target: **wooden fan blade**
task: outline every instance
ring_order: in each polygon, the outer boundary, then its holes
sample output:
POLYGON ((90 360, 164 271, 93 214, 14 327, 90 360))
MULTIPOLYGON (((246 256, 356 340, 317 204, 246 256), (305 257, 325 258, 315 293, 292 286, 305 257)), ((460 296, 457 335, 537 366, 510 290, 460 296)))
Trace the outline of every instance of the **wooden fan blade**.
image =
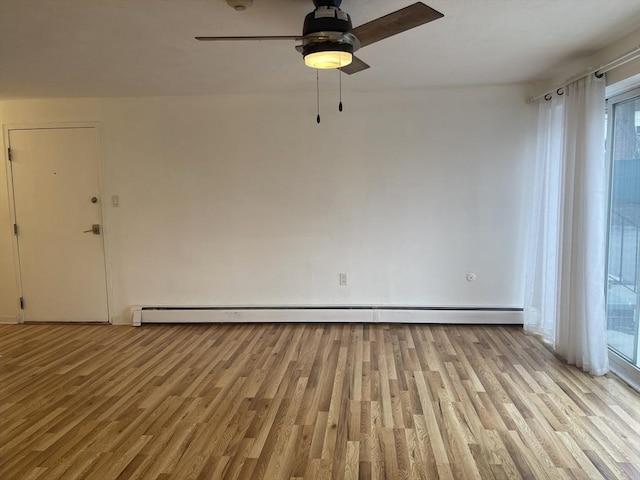
POLYGON ((443 14, 421 2, 418 2, 414 4, 382 17, 357 27, 350 32, 357 37, 363 47, 400 33, 443 17, 443 14))
POLYGON ((341 71, 347 74, 351 75, 370 68, 370 66, 354 55, 352 59, 352 63, 344 67, 340 68, 341 71))
POLYGON ((194 39, 201 41, 251 41, 274 40, 301 40, 305 37, 297 36, 228 36, 216 37, 198 36, 194 39))

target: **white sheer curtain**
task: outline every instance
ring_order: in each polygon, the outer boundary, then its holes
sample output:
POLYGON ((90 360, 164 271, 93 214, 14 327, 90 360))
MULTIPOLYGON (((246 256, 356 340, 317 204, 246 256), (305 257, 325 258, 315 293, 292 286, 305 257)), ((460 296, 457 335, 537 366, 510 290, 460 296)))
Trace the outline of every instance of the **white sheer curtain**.
POLYGON ((603 375, 609 371, 606 332, 605 293, 605 264, 608 172, 604 149, 605 81, 591 75, 565 87, 563 96, 554 95, 551 101, 541 100, 538 129, 538 148, 535 168, 533 200, 530 224, 525 287, 525 328, 530 332, 541 335, 564 359, 594 375, 603 375))

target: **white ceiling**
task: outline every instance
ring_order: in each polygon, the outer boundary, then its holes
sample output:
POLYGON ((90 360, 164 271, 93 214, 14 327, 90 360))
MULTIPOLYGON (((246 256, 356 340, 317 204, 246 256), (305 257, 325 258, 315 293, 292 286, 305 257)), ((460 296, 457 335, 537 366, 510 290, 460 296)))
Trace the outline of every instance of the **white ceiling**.
MULTIPOLYGON (((228 43, 196 42, 195 35, 295 35, 301 33, 303 16, 313 9, 311 0, 254 0, 254 6, 244 12, 235 12, 222 0, 0 0, 0 97, 5 98, 101 96, 133 96, 306 91, 315 89, 315 71, 305 67, 301 55, 294 50, 294 41, 228 43)), ((429 5, 445 14, 444 18, 362 49, 357 55, 373 68, 343 79, 345 88, 355 90, 399 89, 520 82, 547 79, 561 64, 588 56, 640 26, 640 0, 426 0, 429 5)), ((341 8, 351 14, 355 26, 411 4, 414 0, 344 0, 341 8)), ((336 72, 322 72, 327 80, 336 72)))

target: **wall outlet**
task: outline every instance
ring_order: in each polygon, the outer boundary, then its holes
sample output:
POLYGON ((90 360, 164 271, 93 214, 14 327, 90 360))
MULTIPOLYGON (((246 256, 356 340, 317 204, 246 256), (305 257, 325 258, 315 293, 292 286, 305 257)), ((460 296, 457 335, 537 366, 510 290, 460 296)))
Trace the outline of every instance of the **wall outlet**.
POLYGON ((340 273, 339 276, 339 284, 343 286, 346 285, 348 285, 348 274, 346 273, 340 273))

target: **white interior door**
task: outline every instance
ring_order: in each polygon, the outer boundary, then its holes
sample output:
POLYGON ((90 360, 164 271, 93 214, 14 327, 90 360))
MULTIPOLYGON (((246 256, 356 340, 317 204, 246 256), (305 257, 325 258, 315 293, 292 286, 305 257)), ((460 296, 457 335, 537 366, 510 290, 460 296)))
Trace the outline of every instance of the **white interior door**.
POLYGON ((107 296, 99 185, 99 168, 96 128, 83 128, 18 129, 9 131, 9 137, 19 260, 24 304, 24 321, 71 321, 108 322, 107 296), (91 231, 93 225, 97 225, 95 232, 91 231))

